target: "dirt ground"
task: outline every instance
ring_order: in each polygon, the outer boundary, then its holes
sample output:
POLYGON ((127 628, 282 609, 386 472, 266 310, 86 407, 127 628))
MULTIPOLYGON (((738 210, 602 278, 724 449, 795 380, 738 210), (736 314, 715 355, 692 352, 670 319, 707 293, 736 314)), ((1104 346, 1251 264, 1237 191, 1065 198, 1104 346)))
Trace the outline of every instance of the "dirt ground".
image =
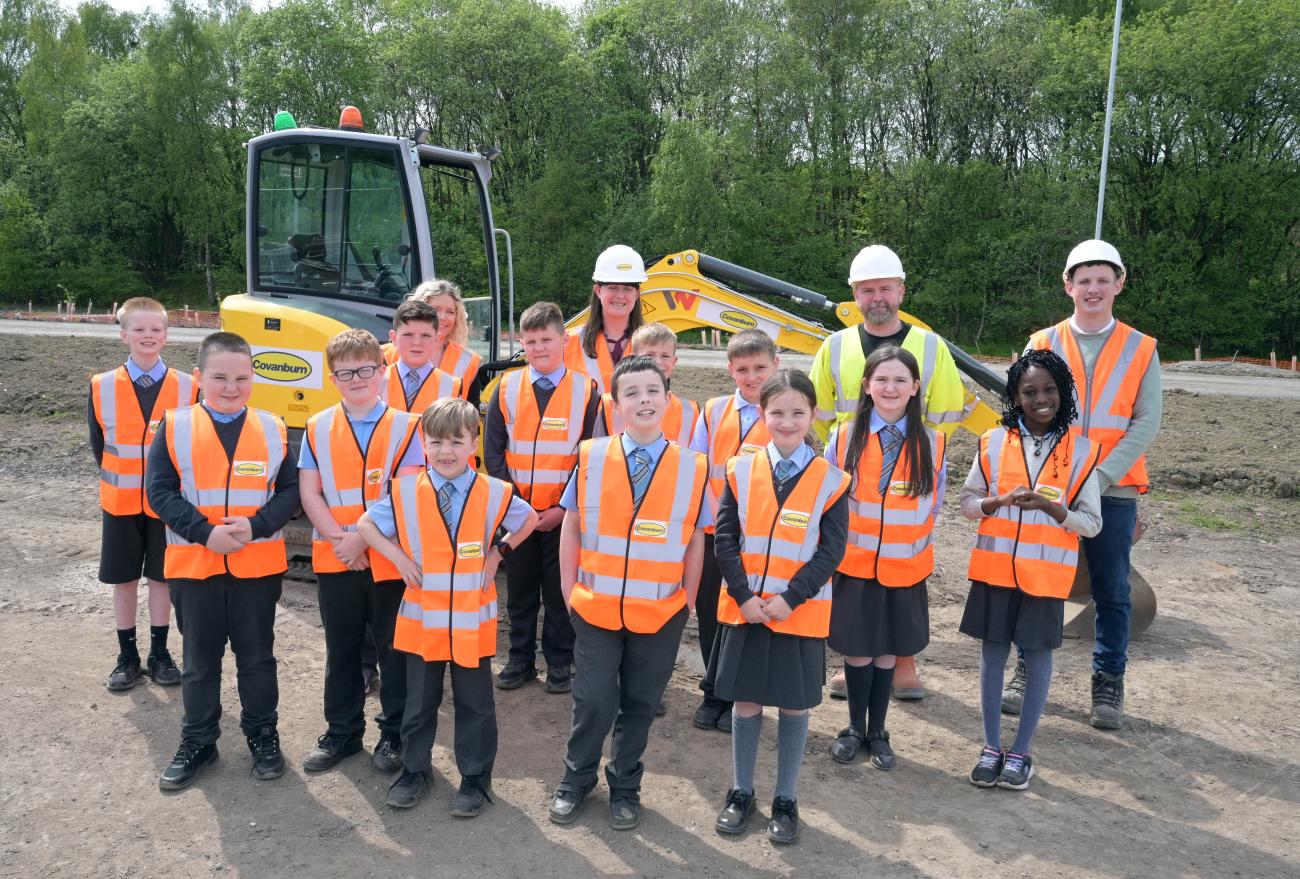
MULTIPOLYGON (((956 632, 966 586, 963 567, 974 529, 955 514, 955 489, 945 509, 938 539, 939 570, 931 582, 933 637, 921 666, 932 695, 919 704, 894 704, 889 724, 900 762, 892 773, 831 762, 827 750, 846 719, 844 704, 828 700, 815 710, 799 791, 805 833, 799 846, 779 850, 768 843, 757 818, 744 838, 722 839, 711 826, 730 779, 728 739, 691 727, 699 668, 697 643, 689 636, 667 695, 670 712, 651 731, 641 828, 626 834, 608 829, 603 785, 575 826, 555 828, 545 816, 568 728, 568 697, 544 695, 537 685, 497 696, 502 742, 494 779, 496 804, 484 817, 465 823, 446 810, 458 778, 449 748, 450 713, 435 751, 435 786, 416 810, 396 814, 382 804, 388 782, 360 756, 323 775, 306 777, 298 766, 320 732, 324 648, 314 590, 303 584, 287 584, 277 619, 281 731, 290 771, 276 782, 253 782, 236 721, 238 705, 231 662, 222 695, 228 712, 221 762, 188 791, 164 796, 155 785, 179 738, 180 692, 145 683, 120 696, 102 687, 115 657, 110 591, 96 581, 99 530, 92 461, 84 437, 85 374, 118 363, 120 350, 108 340, 0 337, 0 659, 7 698, 0 724, 0 876, 416 876, 749 875, 949 877, 1067 875, 1081 877, 1300 876, 1300 506, 1293 489, 1300 470, 1300 404, 1167 394, 1166 424, 1151 456, 1157 491, 1142 505, 1151 529, 1134 550, 1135 564, 1156 587, 1161 609, 1153 627, 1132 645, 1126 729, 1106 734, 1087 726, 1090 644, 1072 639, 1057 653, 1054 689, 1034 748, 1039 773, 1026 794, 974 789, 965 778, 980 748, 976 643, 956 632)), ((764 814, 774 779, 774 722, 768 717, 756 784, 764 814)), ((698 369, 678 376, 677 390, 701 398, 722 389, 726 376, 698 369)), ((953 483, 964 475, 975 444, 966 434, 952 446, 953 483)), ((177 345, 168 362, 188 367, 195 348, 177 345)))

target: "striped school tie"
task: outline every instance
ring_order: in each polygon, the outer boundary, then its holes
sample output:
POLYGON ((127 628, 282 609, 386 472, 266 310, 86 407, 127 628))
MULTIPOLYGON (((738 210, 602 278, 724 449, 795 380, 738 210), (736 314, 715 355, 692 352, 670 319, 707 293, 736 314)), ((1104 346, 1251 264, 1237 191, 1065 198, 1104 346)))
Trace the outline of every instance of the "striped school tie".
POLYGON ((147 389, 155 384, 155 380, 148 374, 143 374, 134 381, 135 385, 141 389, 147 389))
POLYGON ((792 474, 795 468, 794 462, 787 459, 783 459, 777 462, 775 469, 776 487, 779 491, 792 474))
POLYGON ((895 426, 886 424, 880 432, 882 447, 882 456, 881 471, 878 491, 881 495, 885 493, 891 479, 892 473, 902 448, 904 437, 895 426))
POLYGON ((554 389, 554 383, 547 376, 543 375, 534 383, 539 390, 546 391, 550 391, 554 389))
POLYGON ((404 382, 406 407, 409 410, 418 395, 420 389, 421 383, 420 377, 416 371, 412 370, 407 372, 404 382))
POLYGON ((440 511, 445 522, 449 522, 451 517, 453 494, 454 489, 451 482, 445 482, 438 491, 438 502, 440 511))
POLYGON ((631 475, 634 498, 634 504, 639 504, 648 486, 651 468, 650 454, 640 447, 632 452, 633 461, 631 475))

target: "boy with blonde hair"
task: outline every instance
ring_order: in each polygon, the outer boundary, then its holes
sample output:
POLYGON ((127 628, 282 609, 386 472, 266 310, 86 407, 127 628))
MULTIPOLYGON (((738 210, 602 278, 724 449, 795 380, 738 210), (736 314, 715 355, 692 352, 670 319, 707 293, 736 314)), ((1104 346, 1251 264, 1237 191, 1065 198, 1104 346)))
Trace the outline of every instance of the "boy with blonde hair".
MULTIPOLYGON (((653 322, 644 324, 633 333, 629 343, 631 355, 648 356, 663 372, 670 387, 677 360, 677 338, 675 333, 662 323, 653 322)), ((694 401, 677 396, 669 389, 661 428, 665 439, 688 447, 700 407, 694 401)), ((606 393, 602 399, 602 408, 606 429, 606 435, 611 436, 621 433, 624 427, 621 411, 614 406, 612 393, 606 393)))
POLYGON ((149 504, 145 490, 145 455, 165 410, 194 404, 198 387, 191 376, 167 367, 160 358, 167 339, 167 312, 160 302, 144 296, 127 300, 117 312, 121 335, 130 355, 119 368, 95 375, 91 380, 88 408, 90 447, 100 468, 99 497, 103 515, 99 579, 112 585, 119 652, 117 663, 106 684, 110 691, 129 690, 145 672, 156 684, 171 686, 181 683, 181 676, 167 648, 171 606, 164 577, 165 532, 162 522, 149 504), (150 650, 143 669, 136 641, 138 589, 142 573, 147 580, 150 623, 150 650))

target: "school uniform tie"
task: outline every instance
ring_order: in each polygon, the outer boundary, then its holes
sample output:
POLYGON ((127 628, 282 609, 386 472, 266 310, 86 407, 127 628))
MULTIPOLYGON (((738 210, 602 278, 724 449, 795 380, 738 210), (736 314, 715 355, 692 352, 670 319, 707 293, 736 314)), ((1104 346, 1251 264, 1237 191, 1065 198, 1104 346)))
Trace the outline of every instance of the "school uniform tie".
POLYGON ((795 468, 794 462, 787 459, 781 459, 776 465, 775 469, 776 487, 779 492, 786 481, 792 474, 795 468))
POLYGON ((631 476, 634 499, 634 504, 639 504, 648 486, 651 469, 651 462, 649 453, 642 448, 636 448, 632 454, 632 465, 631 476))
POLYGON ((885 493, 890 481, 892 473, 902 448, 904 438, 900 431, 893 425, 885 425, 880 432, 882 447, 882 458, 880 479, 878 490, 881 495, 885 493))
POLYGON ((409 410, 419 393, 421 382, 418 374, 414 369, 407 372, 404 382, 406 407, 409 410))
POLYGON ((547 376, 543 375, 534 383, 539 390, 546 391, 550 391, 554 389, 554 383, 547 376))
POLYGON ((450 523, 452 511, 453 492, 454 490, 452 483, 449 481, 444 483, 438 491, 438 502, 440 511, 445 522, 450 523))
POLYGON ((150 388, 156 381, 147 373, 138 377, 135 381, 135 385, 142 390, 150 388))

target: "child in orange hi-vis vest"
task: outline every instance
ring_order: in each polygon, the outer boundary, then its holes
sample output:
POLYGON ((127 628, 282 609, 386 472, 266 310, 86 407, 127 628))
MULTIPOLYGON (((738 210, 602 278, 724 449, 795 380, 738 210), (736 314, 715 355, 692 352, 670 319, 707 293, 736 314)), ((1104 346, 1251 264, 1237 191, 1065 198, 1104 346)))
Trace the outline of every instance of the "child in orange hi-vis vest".
POLYGON ((392 633, 404 589, 398 571, 357 534, 356 523, 368 508, 387 496, 391 479, 423 470, 423 448, 416 435, 419 417, 384 404, 378 395, 384 375, 379 341, 365 329, 350 329, 331 337, 324 350, 330 378, 343 400, 308 419, 299 457, 300 491, 303 509, 313 525, 312 556, 326 645, 324 711, 327 729, 302 764, 306 771, 319 773, 361 750, 365 727, 363 661, 367 629, 374 633, 377 663, 383 666, 380 691, 381 712, 376 719, 380 734, 372 760, 379 770, 390 773, 400 769, 400 733, 405 695, 405 657, 391 650, 392 633))
POLYGON ((600 426, 600 397, 593 379, 564 365, 565 332, 562 312, 552 303, 538 301, 520 315, 521 342, 527 367, 505 373, 489 400, 484 421, 484 465, 488 474, 513 485, 518 495, 538 513, 537 528, 507 562, 507 606, 510 628, 508 661, 498 674, 496 687, 507 691, 536 679, 537 617, 542 614, 541 650, 547 665, 545 691, 554 694, 568 693, 572 687, 573 629, 562 592, 558 552, 563 511, 558 503, 577 460, 580 442, 593 436, 600 426))
POLYGON ((1000 426, 985 433, 960 496, 963 515, 980 523, 968 571, 972 584, 959 630, 982 641, 980 685, 985 744, 969 780, 977 786, 1024 790, 1035 772, 1030 752, 1032 738, 1046 703, 1052 672, 1052 651, 1061 645, 1064 604, 1074 581, 1080 538, 1097 534, 1103 525, 1097 476, 1098 446, 1069 430, 1076 413, 1074 380, 1066 363, 1052 351, 1031 350, 1014 363, 1007 374, 1007 406, 1000 426), (1004 668, 1012 643, 1022 649, 1026 672, 1026 686, 1016 739, 1008 752, 1001 750, 1000 723, 1004 668))
POLYGON ((830 753, 837 762, 851 763, 865 743, 872 765, 881 770, 893 769, 896 760, 885 725, 897 657, 918 655, 929 642, 927 579, 934 568, 932 536, 946 478, 943 435, 923 422, 920 367, 912 354, 899 346, 887 345, 876 348, 867 359, 855 417, 832 428, 825 456, 851 475, 848 544, 832 584, 833 599, 829 645, 844 656, 850 725, 841 732, 830 753))
POLYGON ((718 511, 715 545, 726 588, 719 599, 717 617, 720 625, 709 669, 718 698, 733 702, 732 741, 734 783, 714 825, 721 834, 741 834, 755 806, 754 777, 764 705, 779 708, 776 787, 767 832, 773 843, 794 843, 799 838, 799 819, 795 788, 807 738, 809 709, 820 703, 825 682, 825 644, 831 617, 831 576, 845 551, 848 520, 848 475, 815 453, 807 441, 816 409, 816 390, 805 374, 782 368, 762 385, 760 403, 770 442, 751 454, 732 457, 726 464, 726 479, 718 511))
POLYGON ((299 507, 297 466, 290 453, 285 423, 276 415, 247 407, 253 384, 252 352, 246 340, 234 333, 219 332, 208 335, 200 345, 197 370, 203 402, 167 411, 151 445, 147 461, 147 499, 167 527, 164 569, 183 642, 184 669, 181 686, 184 709, 180 746, 158 783, 164 791, 188 787, 203 768, 217 759, 216 741, 220 734, 222 659, 228 642, 235 657, 241 706, 240 725, 253 758, 252 776, 263 781, 281 776, 285 766, 278 735, 278 692, 273 625, 287 563, 283 528, 299 507))
MULTIPOLYGON (((630 344, 631 354, 649 357, 658 365, 670 383, 661 430, 665 438, 682 446, 689 446, 699 412, 699 406, 694 400, 682 398, 671 391, 671 381, 677 362, 677 339, 675 333, 664 324, 652 322, 644 324, 632 334, 630 344)), ((607 437, 623 432, 625 426, 618 409, 614 406, 612 393, 606 393, 601 400, 607 437)))
MULTIPOLYGON (((769 437, 760 412, 760 392, 765 382, 779 367, 776 345, 762 330, 752 329, 733 334, 727 345, 728 372, 736 386, 734 394, 710 399, 701 407, 689 447, 707 456, 709 469, 709 486, 706 501, 714 515, 724 487, 727 462, 732 456, 751 453, 768 444, 769 437)), ((716 696, 708 667, 716 638, 718 602, 723 580, 715 551, 713 528, 711 524, 706 530, 705 557, 696 606, 701 656, 707 670, 700 683, 703 698, 693 717, 694 727, 731 732, 732 712, 730 703, 716 696)))
MULTIPOLYGON (((438 320, 436 338, 430 359, 438 369, 461 380, 460 395, 477 407, 481 386, 478 377, 482 357, 467 347, 469 335, 468 316, 460 287, 449 280, 437 279, 423 282, 408 295, 408 300, 426 302, 434 308, 438 320)), ((385 364, 392 365, 400 359, 397 347, 392 341, 381 345, 385 364)))
POLYGON ((127 300, 116 314, 129 355, 122 367, 93 376, 88 405, 90 446, 100 468, 99 498, 102 511, 102 533, 99 578, 114 587, 114 608, 119 650, 117 662, 106 684, 110 691, 130 690, 146 672, 156 685, 178 685, 182 678, 167 648, 171 607, 164 575, 165 528, 146 498, 145 461, 147 450, 166 410, 195 404, 198 388, 191 375, 167 368, 160 357, 167 339, 168 317, 162 304, 146 296, 127 300), (138 590, 142 574, 147 579, 150 623, 150 649, 146 665, 142 667, 136 641, 138 590))
POLYGON ((381 390, 381 396, 387 404, 393 408, 419 415, 436 400, 448 397, 462 396, 462 379, 441 370, 433 360, 435 349, 439 348, 439 319, 434 307, 423 301, 409 300, 400 304, 393 314, 393 327, 388 336, 398 352, 397 360, 388 368, 381 390))
POLYGON ((491 782, 498 737, 490 664, 496 650, 497 610, 495 575, 499 563, 534 529, 538 517, 507 483, 477 472, 470 466, 476 454, 479 422, 476 407, 461 399, 443 399, 430 406, 419 420, 427 468, 394 480, 390 495, 372 506, 358 523, 359 534, 397 570, 406 585, 393 636, 393 648, 405 654, 407 690, 400 734, 402 775, 389 788, 387 803, 391 808, 413 808, 431 782, 431 757, 446 674, 450 671, 455 710, 454 750, 462 781, 450 807, 453 816, 476 817, 491 803, 491 782), (495 539, 500 528, 507 532, 502 540, 495 539))
POLYGON ((648 733, 673 670, 682 633, 695 595, 705 541, 699 527, 707 474, 705 456, 668 441, 660 430, 667 401, 667 379, 649 357, 634 356, 623 359, 610 375, 613 400, 626 427, 619 435, 589 440, 581 445, 577 467, 559 504, 565 511, 560 544, 560 565, 565 597, 574 614, 576 671, 573 687, 573 722, 564 757, 565 772, 551 802, 550 819, 559 825, 574 822, 596 781, 604 742, 612 727, 611 757, 604 770, 609 787, 609 824, 618 831, 636 827, 641 817, 640 790, 648 733))

